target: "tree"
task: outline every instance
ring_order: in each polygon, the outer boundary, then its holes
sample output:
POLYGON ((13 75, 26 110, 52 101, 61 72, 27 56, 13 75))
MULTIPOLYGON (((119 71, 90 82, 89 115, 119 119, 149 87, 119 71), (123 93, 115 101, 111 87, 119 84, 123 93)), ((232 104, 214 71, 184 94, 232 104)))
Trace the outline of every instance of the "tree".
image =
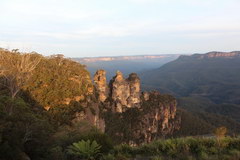
MULTIPOLYGON (((28 81, 31 76, 33 71, 36 67, 40 61, 40 60, 39 56, 33 56, 33 54, 24 54, 17 52, 17 49, 15 52, 3 51, 1 49, 0 54, 0 72, 1 84, 9 90, 10 96, 12 99, 16 99, 15 98, 21 89, 28 81)), ((13 111, 13 105, 11 105, 9 109, 9 114, 11 115, 13 111)))
POLYGON ((83 158, 87 160, 94 160, 98 157, 100 156, 100 151, 101 147, 95 140, 91 142, 90 140, 85 141, 83 140, 80 141, 72 144, 72 145, 68 147, 67 152, 69 154, 74 156, 78 158, 83 158))
POLYGON ((225 137, 225 136, 227 132, 227 128, 223 126, 222 127, 216 128, 214 132, 214 135, 219 139, 225 137))

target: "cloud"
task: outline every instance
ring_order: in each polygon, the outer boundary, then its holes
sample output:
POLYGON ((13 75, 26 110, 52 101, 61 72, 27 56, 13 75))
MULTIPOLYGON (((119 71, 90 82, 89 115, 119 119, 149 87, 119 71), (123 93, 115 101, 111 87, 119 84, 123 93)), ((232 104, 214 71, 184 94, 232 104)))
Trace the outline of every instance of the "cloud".
MULTIPOLYGON (((124 0, 117 2, 106 0, 101 1, 95 0, 57 0, 1 0, 1 8, 0 13, 1 17, 0 26, 0 45, 11 46, 15 46, 18 48, 35 48, 46 51, 49 50, 57 51, 64 47, 67 53, 67 48, 74 48, 76 52, 81 49, 87 52, 87 50, 94 50, 102 53, 106 51, 115 53, 116 50, 122 50, 126 51, 134 48, 139 51, 143 50, 144 46, 155 48, 159 48, 160 43, 165 44, 160 47, 168 47, 180 45, 191 45, 192 40, 200 40, 204 41, 203 45, 207 45, 208 40, 215 38, 216 42, 220 41, 225 37, 239 40, 240 22, 239 16, 240 0, 142 0, 124 0), (187 41, 183 44, 182 39, 187 41)), ((227 43, 235 43, 230 41, 227 43)))
POLYGON ((95 26, 90 26, 85 28, 79 29, 60 31, 56 31, 52 30, 48 31, 27 31, 27 30, 19 32, 16 29, 13 33, 10 29, 8 32, 5 32, 5 35, 13 36, 18 37, 27 37, 47 39, 72 40, 84 40, 98 38, 121 38, 134 37, 155 36, 163 34, 165 35, 170 34, 174 34, 178 35, 182 34, 189 35, 197 35, 201 34, 206 35, 210 35, 211 32, 213 37, 217 33, 225 34, 232 33, 238 33, 240 30, 240 22, 234 22, 228 23, 227 21, 223 25, 222 22, 211 18, 202 20, 198 20, 194 22, 190 22, 178 24, 164 24, 164 22, 154 21, 150 20, 148 21, 144 21, 126 22, 122 24, 113 23, 111 24, 99 24, 95 26))
POLYGON ((28 1, 28 0, 24 3, 21 1, 17 1, 9 0, 9 2, 6 2, 4 6, 0 11, 1 14, 6 16, 7 19, 12 18, 21 17, 22 21, 27 20, 34 20, 38 18, 39 22, 44 21, 44 19, 51 19, 55 21, 66 21, 64 20, 75 22, 73 21, 81 20, 98 19, 102 17, 104 17, 110 14, 109 11, 108 11, 101 9, 88 9, 84 8, 84 2, 82 5, 81 1, 75 1, 75 3, 69 3, 69 1, 57 1, 53 0, 47 1, 48 0, 36 1, 28 1))

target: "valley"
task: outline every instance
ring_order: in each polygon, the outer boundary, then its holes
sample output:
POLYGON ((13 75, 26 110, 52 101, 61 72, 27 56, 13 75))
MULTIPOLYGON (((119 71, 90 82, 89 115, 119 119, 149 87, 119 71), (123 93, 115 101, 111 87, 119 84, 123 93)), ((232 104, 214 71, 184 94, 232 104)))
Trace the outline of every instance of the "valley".
MULTIPOLYGON (((130 63, 126 66, 125 74, 118 70, 112 78, 108 79, 108 72, 118 65, 109 68, 105 64, 106 70, 99 69, 91 76, 86 66, 61 55, 43 56, 37 53, 23 53, 1 49, 0 54, 1 73, 0 82, 1 86, 0 99, 1 115, 0 113, 1 137, 0 146, 2 150, 0 157, 6 157, 11 160, 17 157, 36 159, 40 157, 44 159, 69 159, 76 154, 71 150, 78 145, 86 145, 90 143, 101 146, 97 151, 103 154, 102 158, 118 157, 133 158, 139 155, 148 159, 155 154, 154 148, 147 153, 141 150, 143 146, 147 148, 154 144, 162 145, 161 157, 173 158, 174 154, 162 154, 169 143, 181 147, 183 138, 191 146, 194 140, 199 145, 204 141, 212 141, 215 145, 215 139, 207 139, 218 135, 214 130, 221 129, 225 130, 223 134, 234 138, 226 140, 229 145, 237 143, 239 139, 234 139, 240 132, 239 111, 240 113, 238 94, 238 86, 238 52, 224 53, 210 53, 199 55, 184 55, 176 59, 176 55, 155 57, 150 56, 124 57, 113 59, 84 59, 101 67, 100 61, 107 61, 110 67, 117 61, 123 61, 122 64, 130 63), (140 65, 139 74, 135 73, 126 74, 132 70, 137 61, 140 65), (156 69, 150 69, 153 65, 161 65, 156 69), (144 71, 152 62, 152 64, 149 71, 144 71), (184 138, 189 136, 196 137, 192 139, 184 138), (217 71, 220 66, 223 71, 217 71), (164 139, 163 143, 158 141, 164 139)), ((223 148, 213 145, 217 152, 212 153, 203 151, 208 156, 216 157, 216 153, 220 154, 221 150, 225 150, 224 155, 231 156, 229 148, 223 148)), ((197 151, 187 151, 187 157, 201 157, 197 151)), ((176 152, 176 157, 180 157, 179 150, 166 149, 167 152, 176 152)), ((237 156, 238 152, 232 155, 237 156)))
POLYGON ((98 57, 78 58, 71 58, 74 60, 82 64, 86 65, 87 68, 92 76, 94 75, 96 71, 100 69, 104 69, 107 73, 107 78, 108 82, 113 76, 114 78, 116 71, 119 71, 118 70, 122 72, 124 76, 128 76, 131 73, 140 73, 148 70, 157 68, 169 62, 178 58, 179 56, 178 54, 166 55, 162 54, 164 55, 149 55, 129 56, 108 57, 98 57))

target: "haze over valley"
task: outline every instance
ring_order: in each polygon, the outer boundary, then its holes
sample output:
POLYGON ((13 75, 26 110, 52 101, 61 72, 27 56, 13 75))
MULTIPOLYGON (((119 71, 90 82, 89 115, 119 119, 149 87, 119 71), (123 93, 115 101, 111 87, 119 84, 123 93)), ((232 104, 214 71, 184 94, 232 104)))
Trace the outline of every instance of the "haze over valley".
POLYGON ((171 54, 168 55, 145 55, 133 56, 103 57, 99 57, 79 58, 73 58, 73 60, 85 65, 90 72, 92 76, 94 75, 97 70, 102 69, 106 70, 107 74, 107 79, 110 80, 115 74, 117 70, 121 71, 125 76, 129 76, 127 75, 134 72, 137 73, 157 68, 169 62, 178 58, 179 54, 174 55, 176 54, 170 55, 171 54))

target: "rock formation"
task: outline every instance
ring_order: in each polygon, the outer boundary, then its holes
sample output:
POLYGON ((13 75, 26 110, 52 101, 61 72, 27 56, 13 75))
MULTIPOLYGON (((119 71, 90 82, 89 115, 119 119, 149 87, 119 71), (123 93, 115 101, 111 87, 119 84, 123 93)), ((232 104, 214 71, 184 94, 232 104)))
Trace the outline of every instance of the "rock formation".
POLYGON ((139 125, 134 126, 134 130, 133 134, 135 138, 138 143, 147 143, 152 141, 160 137, 163 137, 167 135, 172 134, 174 130, 179 129, 180 120, 176 115, 176 105, 177 105, 176 101, 172 96, 168 95, 162 95, 156 92, 151 92, 150 91, 148 100, 142 100, 141 105, 142 109, 141 113, 142 111, 141 117, 139 117, 139 125), (164 98, 164 101, 161 100, 164 98), (140 138, 143 137, 145 138, 140 138))
POLYGON ((119 71, 117 71, 116 75, 110 82, 110 86, 109 84, 110 90, 110 95, 109 95, 113 101, 114 103, 115 101, 116 112, 120 112, 121 113, 127 108, 129 108, 137 106, 140 102, 140 80, 136 73, 131 73, 127 79, 124 79, 123 74, 119 71))
POLYGON ((116 111, 121 113, 123 111, 123 107, 126 106, 126 107, 129 106, 127 100, 130 95, 130 88, 129 84, 124 78, 122 73, 118 71, 117 71, 116 75, 110 82, 110 91, 111 95, 110 96, 113 101, 114 102, 115 102, 116 111))
POLYGON ((130 74, 128 78, 124 80, 123 74, 119 71, 117 71, 116 76, 111 80, 109 85, 107 85, 106 76, 106 72, 103 70, 99 70, 95 73, 94 78, 94 82, 96 90, 97 96, 98 94, 98 99, 100 102, 104 102, 107 98, 111 99, 114 105, 114 108, 111 108, 115 111, 121 113, 127 108, 135 107, 139 107, 140 101, 140 97, 141 93, 140 88, 140 80, 136 73, 134 73, 130 74))
POLYGON ((95 73, 94 78, 93 80, 96 88, 96 92, 98 93, 98 97, 99 101, 104 102, 108 96, 109 91, 106 79, 106 71, 102 70, 99 70, 95 73))
POLYGON ((101 108, 96 110, 98 115, 92 116, 95 117, 94 125, 98 127, 101 126, 101 130, 103 130, 114 138, 118 139, 119 141, 124 142, 135 145, 148 142, 167 135, 172 134, 174 130, 178 129, 180 125, 180 119, 176 115, 176 102, 175 98, 169 95, 163 95, 158 92, 145 92, 141 93, 140 84, 140 80, 136 73, 130 74, 128 78, 124 78, 122 73, 118 71, 108 85, 106 79, 106 73, 103 69, 96 72, 94 79, 94 83, 96 90, 96 94, 98 98, 102 105, 97 106, 101 108))
POLYGON ((131 73, 133 74, 130 74, 128 79, 127 80, 129 84, 130 91, 130 95, 127 100, 128 102, 128 107, 134 106, 135 104, 139 104, 140 102, 140 92, 141 94, 140 87, 140 79, 137 75, 136 73, 131 73))

